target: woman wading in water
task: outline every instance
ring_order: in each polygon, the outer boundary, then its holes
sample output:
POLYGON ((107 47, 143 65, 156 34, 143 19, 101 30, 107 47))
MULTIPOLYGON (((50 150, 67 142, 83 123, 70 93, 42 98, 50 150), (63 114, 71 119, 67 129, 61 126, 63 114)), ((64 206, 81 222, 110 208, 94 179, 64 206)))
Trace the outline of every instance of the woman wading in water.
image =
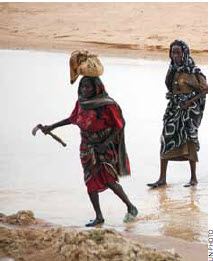
POLYGON ((131 202, 121 186, 118 182, 118 177, 121 176, 130 175, 130 169, 129 162, 125 147, 124 136, 124 130, 125 122, 122 115, 122 112, 118 104, 106 93, 105 88, 99 77, 92 77, 84 76, 79 83, 78 94, 78 100, 74 109, 70 117, 52 125, 44 126, 44 131, 47 133, 52 130, 59 127, 70 124, 77 125, 80 129, 81 136, 80 157, 84 172, 84 178, 88 193, 90 199, 96 214, 96 218, 90 221, 86 226, 93 226, 104 223, 104 219, 100 208, 99 199, 99 192, 103 191, 109 187, 127 206, 127 211, 126 220, 129 215, 134 217, 137 216, 138 210, 131 202))
POLYGON ((160 176, 157 182, 148 184, 147 185, 153 188, 161 187, 166 185, 166 173, 168 162, 169 160, 178 161, 184 161, 186 160, 190 162, 191 177, 190 181, 184 186, 187 187, 194 186, 198 183, 196 173, 196 163, 198 160, 197 151, 199 150, 198 129, 200 125, 205 105, 205 97, 208 92, 208 87, 206 82, 206 78, 199 68, 195 66, 194 62, 190 55, 188 46, 183 41, 175 40, 170 46, 170 54, 171 62, 167 74, 165 83, 168 89, 166 97, 169 101, 166 111, 163 118, 163 129, 161 139, 161 161, 160 176))

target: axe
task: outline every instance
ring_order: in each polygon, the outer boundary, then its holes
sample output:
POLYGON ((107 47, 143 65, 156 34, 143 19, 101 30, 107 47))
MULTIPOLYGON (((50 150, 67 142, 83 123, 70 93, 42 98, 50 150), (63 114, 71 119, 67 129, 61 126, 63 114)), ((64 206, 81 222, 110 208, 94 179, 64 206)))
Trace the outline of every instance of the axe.
POLYGON ((51 136, 51 137, 63 145, 61 146, 65 146, 64 147, 68 145, 62 141, 59 137, 51 132, 51 131, 47 133, 44 132, 44 127, 40 124, 37 125, 37 126, 33 128, 32 133, 35 137, 37 131, 40 129, 45 135, 47 134, 51 136))

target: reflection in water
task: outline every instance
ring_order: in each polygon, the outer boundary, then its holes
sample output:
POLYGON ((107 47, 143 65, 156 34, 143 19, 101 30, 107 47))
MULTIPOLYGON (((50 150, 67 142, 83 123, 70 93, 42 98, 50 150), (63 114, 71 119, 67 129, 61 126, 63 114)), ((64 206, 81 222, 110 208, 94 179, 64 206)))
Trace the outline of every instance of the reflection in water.
POLYGON ((201 228, 200 221, 201 223, 202 214, 199 207, 196 203, 196 196, 197 188, 196 187, 188 189, 188 196, 184 198, 175 199, 170 196, 170 188, 165 188, 159 189, 155 192, 158 194, 159 204, 159 214, 161 218, 163 226, 162 227, 162 234, 178 238, 181 238, 188 241, 198 241, 202 237, 201 232, 201 228))
MULTIPOLYGON (((156 189, 147 189, 149 201, 141 200, 144 209, 140 209, 140 216, 135 220, 137 221, 126 225, 124 229, 126 232, 147 235, 158 236, 163 235, 178 238, 192 242, 199 242, 206 243, 207 241, 207 213, 206 209, 207 201, 205 197, 202 193, 207 193, 206 188, 206 184, 199 184, 198 187, 190 188, 182 188, 179 183, 178 186, 174 185, 170 185, 164 188, 156 189)), ((139 200, 137 204, 140 204, 139 200)))

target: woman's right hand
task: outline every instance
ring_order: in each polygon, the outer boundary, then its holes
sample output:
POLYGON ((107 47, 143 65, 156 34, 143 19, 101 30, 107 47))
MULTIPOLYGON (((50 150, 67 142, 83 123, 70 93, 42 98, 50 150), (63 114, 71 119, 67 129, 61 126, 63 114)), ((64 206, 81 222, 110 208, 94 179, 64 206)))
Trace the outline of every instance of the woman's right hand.
POLYGON ((42 129, 42 131, 45 133, 43 134, 47 134, 55 128, 51 125, 44 125, 42 129))

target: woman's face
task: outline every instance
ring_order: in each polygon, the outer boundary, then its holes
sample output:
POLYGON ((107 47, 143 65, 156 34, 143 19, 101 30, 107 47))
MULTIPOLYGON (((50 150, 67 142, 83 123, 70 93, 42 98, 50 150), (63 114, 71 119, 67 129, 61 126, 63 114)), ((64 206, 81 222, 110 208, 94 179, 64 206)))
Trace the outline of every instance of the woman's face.
POLYGON ((175 45, 172 47, 171 55, 175 63, 175 64, 179 65, 183 64, 182 63, 183 52, 181 46, 175 45))
POLYGON ((82 81, 81 86, 81 92, 83 97, 86 98, 90 98, 94 96, 95 96, 95 89, 91 82, 85 79, 85 80, 82 81))

